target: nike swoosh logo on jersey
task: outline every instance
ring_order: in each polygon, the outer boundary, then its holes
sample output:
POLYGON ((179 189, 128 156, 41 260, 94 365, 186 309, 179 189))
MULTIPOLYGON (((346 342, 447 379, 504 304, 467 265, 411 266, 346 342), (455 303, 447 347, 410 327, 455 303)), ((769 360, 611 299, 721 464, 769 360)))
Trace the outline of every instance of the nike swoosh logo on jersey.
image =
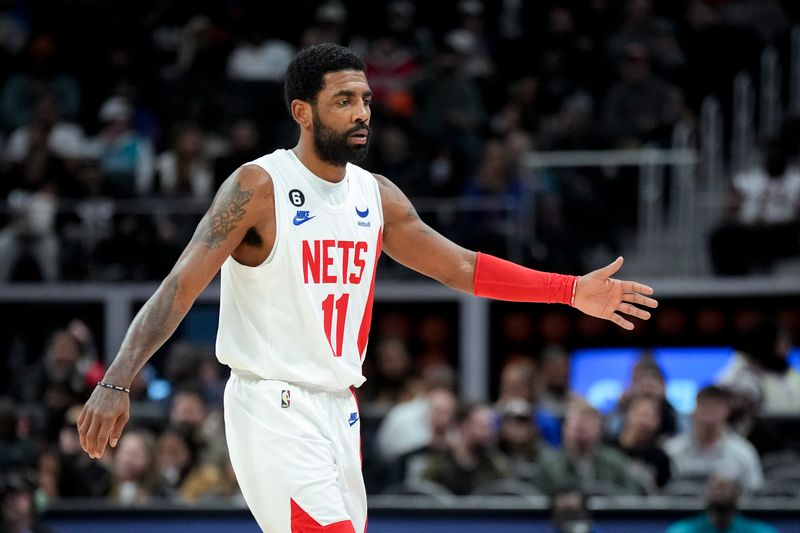
POLYGON ((363 211, 358 210, 357 206, 356 208, 355 206, 355 210, 358 216, 362 218, 366 218, 369 214, 369 209, 368 207, 363 211))
POLYGON ((349 425, 352 426, 357 422, 359 417, 357 412, 352 412, 348 421, 349 425))
POLYGON ((316 217, 314 216, 310 216, 310 211, 304 211, 298 210, 293 220, 293 225, 298 226, 316 217))

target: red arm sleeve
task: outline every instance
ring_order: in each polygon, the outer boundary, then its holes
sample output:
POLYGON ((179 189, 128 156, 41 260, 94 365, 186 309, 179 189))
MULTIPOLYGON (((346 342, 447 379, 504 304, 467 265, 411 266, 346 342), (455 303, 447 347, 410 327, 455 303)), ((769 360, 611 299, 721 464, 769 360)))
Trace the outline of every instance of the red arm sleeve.
POLYGON ((574 276, 543 272, 527 268, 499 258, 478 252, 474 275, 473 292, 476 296, 508 301, 529 302, 560 303, 574 306, 574 297, 578 276, 574 276))

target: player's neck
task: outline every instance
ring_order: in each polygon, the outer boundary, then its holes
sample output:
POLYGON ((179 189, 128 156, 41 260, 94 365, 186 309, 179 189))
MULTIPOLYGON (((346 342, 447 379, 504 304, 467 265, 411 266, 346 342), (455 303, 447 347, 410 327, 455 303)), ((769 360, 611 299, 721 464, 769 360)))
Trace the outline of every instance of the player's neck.
POLYGON ((299 142, 292 150, 299 160, 308 170, 321 179, 334 183, 338 183, 344 179, 346 170, 344 166, 338 166, 322 161, 314 151, 312 147, 299 142))

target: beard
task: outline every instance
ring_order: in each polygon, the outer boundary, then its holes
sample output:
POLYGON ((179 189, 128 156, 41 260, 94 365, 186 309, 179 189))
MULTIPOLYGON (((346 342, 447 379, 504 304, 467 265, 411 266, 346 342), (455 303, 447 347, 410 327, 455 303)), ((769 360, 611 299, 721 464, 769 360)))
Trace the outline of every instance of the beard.
POLYGON ((341 133, 327 126, 321 121, 315 111, 313 117, 313 140, 315 152, 324 162, 339 166, 344 166, 348 163, 356 163, 365 159, 369 150, 370 140, 370 127, 364 123, 360 124, 345 132, 341 133), (350 134, 362 129, 368 130, 367 137, 365 144, 352 144, 349 139, 350 134))

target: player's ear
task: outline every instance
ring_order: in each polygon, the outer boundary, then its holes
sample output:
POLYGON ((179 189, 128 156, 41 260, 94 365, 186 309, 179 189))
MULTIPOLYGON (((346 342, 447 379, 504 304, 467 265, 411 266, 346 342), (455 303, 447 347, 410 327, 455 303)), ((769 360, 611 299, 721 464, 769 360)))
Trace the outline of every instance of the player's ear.
POLYGON ((302 100, 296 99, 291 102, 291 110, 293 118, 302 128, 307 129, 311 127, 313 112, 311 104, 302 100))

